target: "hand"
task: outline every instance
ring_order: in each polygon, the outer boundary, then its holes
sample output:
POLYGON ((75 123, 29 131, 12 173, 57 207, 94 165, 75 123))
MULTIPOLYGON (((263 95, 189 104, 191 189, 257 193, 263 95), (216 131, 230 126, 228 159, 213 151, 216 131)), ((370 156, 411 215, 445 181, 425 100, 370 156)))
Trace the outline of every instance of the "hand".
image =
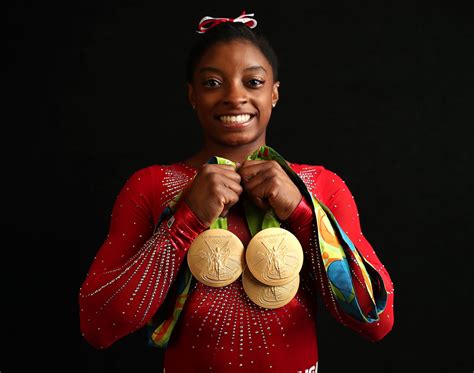
POLYGON ((301 200, 302 196, 299 190, 279 164, 275 161, 257 160, 246 160, 237 171, 242 178, 242 183, 245 190, 252 202, 260 208, 265 210, 272 207, 278 218, 283 221, 289 217, 301 200))
POLYGON ((220 216, 226 216, 230 208, 239 201, 239 197, 243 190, 242 186, 240 185, 241 177, 232 166, 228 165, 208 164, 204 164, 198 171, 192 183, 183 192, 183 199, 196 216, 200 219, 203 224, 209 226, 220 216))

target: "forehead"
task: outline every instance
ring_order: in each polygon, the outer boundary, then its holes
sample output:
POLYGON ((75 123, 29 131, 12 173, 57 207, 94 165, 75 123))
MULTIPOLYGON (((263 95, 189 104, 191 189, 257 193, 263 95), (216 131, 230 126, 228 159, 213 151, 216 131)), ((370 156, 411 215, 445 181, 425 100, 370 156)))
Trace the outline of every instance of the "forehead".
POLYGON ((199 61, 196 67, 196 71, 198 74, 200 69, 208 67, 216 68, 223 71, 236 71, 243 70, 249 67, 258 66, 262 66, 267 72, 267 74, 272 75, 272 69, 270 64, 267 59, 257 46, 248 41, 242 40, 234 40, 226 42, 219 42, 209 47, 205 52, 199 61))

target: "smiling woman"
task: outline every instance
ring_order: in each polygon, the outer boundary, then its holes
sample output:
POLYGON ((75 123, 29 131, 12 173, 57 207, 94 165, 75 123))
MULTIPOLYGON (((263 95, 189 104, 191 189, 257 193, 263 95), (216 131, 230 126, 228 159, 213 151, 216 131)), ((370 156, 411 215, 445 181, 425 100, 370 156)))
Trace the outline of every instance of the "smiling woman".
POLYGON ((264 37, 255 35, 250 28, 239 22, 226 22, 206 32, 191 52, 187 67, 188 93, 189 100, 196 111, 204 133, 205 153, 188 160, 188 164, 197 166, 205 162, 211 154, 225 154, 234 160, 243 161, 251 151, 265 144, 266 128, 270 119, 272 109, 278 101, 277 60, 276 55, 264 37), (239 146, 235 154, 228 154, 229 147, 239 146))
MULTIPOLYGON (((197 65, 192 80, 188 83, 189 99, 196 111, 204 133, 206 148, 237 146, 243 146, 236 159, 242 162, 252 150, 265 143, 266 128, 270 118, 272 106, 278 101, 278 83, 274 79, 270 63, 260 50, 254 44, 244 40, 237 40, 229 42, 219 42, 208 48, 197 65)), ((222 154, 220 151, 211 154, 222 154)), ((189 161, 195 164, 195 159, 189 161)))
POLYGON ((278 65, 276 55, 265 39, 251 29, 257 25, 251 15, 243 14, 235 19, 213 19, 205 16, 199 27, 201 35, 190 55, 188 66, 188 97, 202 128, 203 146, 196 154, 175 164, 150 166, 135 172, 125 184, 114 205, 109 234, 96 256, 80 291, 81 327, 85 339, 96 348, 106 348, 119 339, 143 327, 150 330, 150 344, 164 348, 166 372, 203 371, 226 371, 235 368, 257 371, 316 371, 318 367, 316 328, 316 300, 320 299, 339 322, 373 341, 382 339, 393 326, 393 285, 387 272, 361 231, 355 202, 346 184, 334 173, 321 166, 291 163, 266 144, 266 133, 272 112, 279 99, 278 65))

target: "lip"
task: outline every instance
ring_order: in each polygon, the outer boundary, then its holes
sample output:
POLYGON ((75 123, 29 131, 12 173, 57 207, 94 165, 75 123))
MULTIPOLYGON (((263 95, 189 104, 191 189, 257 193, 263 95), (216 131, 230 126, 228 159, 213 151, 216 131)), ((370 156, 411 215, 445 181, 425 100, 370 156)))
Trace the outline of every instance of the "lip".
POLYGON ((231 130, 238 130, 243 129, 247 127, 252 124, 253 120, 256 116, 255 114, 249 113, 234 113, 230 112, 232 113, 226 113, 218 115, 215 118, 221 127, 231 130), (219 118, 222 116, 227 116, 248 115, 250 115, 250 119, 248 121, 240 123, 226 123, 222 122, 219 118))

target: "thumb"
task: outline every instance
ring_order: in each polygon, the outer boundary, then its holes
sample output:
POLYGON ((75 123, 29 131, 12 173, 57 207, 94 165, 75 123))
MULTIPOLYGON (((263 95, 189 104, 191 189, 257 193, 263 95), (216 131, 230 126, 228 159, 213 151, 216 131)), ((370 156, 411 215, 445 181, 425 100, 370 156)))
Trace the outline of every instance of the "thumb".
POLYGON ((224 208, 219 216, 222 217, 226 217, 229 211, 229 208, 224 208))

